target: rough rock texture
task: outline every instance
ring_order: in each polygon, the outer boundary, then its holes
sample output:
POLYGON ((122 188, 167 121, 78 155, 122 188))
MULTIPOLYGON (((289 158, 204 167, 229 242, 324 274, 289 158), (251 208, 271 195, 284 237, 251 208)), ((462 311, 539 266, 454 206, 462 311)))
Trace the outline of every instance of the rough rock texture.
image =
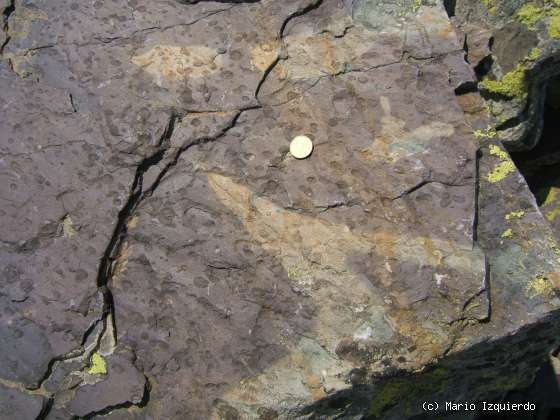
POLYGON ((0 407, 2 408, 1 419, 12 420, 18 420, 23 418, 28 419, 38 418, 44 411, 44 407, 45 399, 38 395, 27 395, 15 389, 13 389, 0 385, 0 407))
MULTIPOLYGON (((0 386, 10 391, 0 397, 1 409, 25 405, 23 417, 55 419, 86 418, 204 419, 403 418, 422 413, 422 400, 497 400, 507 391, 530 384, 540 364, 558 344, 560 249, 529 188, 501 144, 478 135, 476 124, 490 124, 477 87, 477 72, 465 60, 462 35, 457 35, 444 4, 434 0, 142 1, 87 2, 14 0, 0 3, 4 15, 0 68, 1 259, 0 308, 0 386), (316 149, 308 160, 297 161, 287 153, 290 140, 301 133, 312 138, 316 149)), ((482 62, 487 54, 490 27, 476 33, 478 50, 471 53, 482 62)), ((503 51, 516 32, 504 34, 503 51)))
POLYGON ((556 0, 514 0, 508 1, 482 0, 449 2, 448 11, 467 51, 467 59, 480 80, 479 87, 484 98, 484 107, 491 118, 479 120, 473 125, 477 131, 477 136, 501 139, 510 151, 529 150, 536 146, 542 134, 546 92, 547 85, 560 73, 560 2, 556 0))

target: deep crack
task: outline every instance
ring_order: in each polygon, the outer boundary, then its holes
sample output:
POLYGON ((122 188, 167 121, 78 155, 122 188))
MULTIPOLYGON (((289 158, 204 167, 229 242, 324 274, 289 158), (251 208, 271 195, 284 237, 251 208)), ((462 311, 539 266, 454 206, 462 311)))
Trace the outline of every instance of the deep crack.
POLYGON ((425 186, 434 183, 446 186, 455 187, 466 186, 467 184, 456 183, 446 182, 430 179, 424 179, 415 185, 407 189, 398 195, 391 198, 392 202, 393 201, 403 198, 415 192, 425 186))
POLYGON ((264 72, 263 76, 257 85, 255 92, 255 98, 260 105, 259 96, 260 90, 274 69, 280 61, 286 59, 286 47, 284 43, 284 33, 289 22, 294 19, 320 7, 324 0, 315 0, 306 6, 299 9, 295 12, 289 15, 283 22, 280 28, 279 33, 277 38, 280 44, 280 47, 276 58, 267 68, 264 72))
POLYGON ((478 239, 479 213, 480 213, 479 203, 480 187, 480 160, 482 157, 482 153, 480 149, 476 150, 475 165, 475 180, 474 203, 474 211, 472 225, 472 239, 473 243, 476 243, 478 239))
MULTIPOLYGON (((74 358, 83 356, 86 352, 85 345, 90 335, 94 332, 99 322, 104 323, 103 328, 95 340, 95 348, 97 348, 104 334, 111 328, 116 338, 116 330, 113 299, 109 284, 113 274, 114 262, 119 254, 127 232, 127 223, 143 196, 143 176, 151 167, 158 164, 163 158, 167 150, 178 118, 173 112, 164 131, 156 145, 157 151, 145 159, 138 165, 127 201, 119 213, 117 222, 112 236, 100 262, 96 281, 98 289, 102 294, 103 298, 102 316, 91 325, 84 334, 80 348, 74 350, 66 355, 52 359, 49 363, 47 370, 39 383, 38 390, 51 377, 56 363, 74 358)), ((51 409, 48 405, 41 415, 45 418, 51 409)))
MULTIPOLYGON (((180 117, 172 111, 167 125, 156 145, 156 151, 151 155, 143 159, 137 167, 127 201, 119 213, 117 222, 111 238, 100 262, 97 278, 97 288, 103 295, 103 306, 102 317, 90 326, 84 335, 81 347, 69 354, 59 358, 52 359, 44 376, 39 383, 39 389, 50 378, 57 362, 83 356, 86 352, 85 344, 99 322, 103 322, 103 328, 95 341, 95 348, 99 347, 101 341, 108 329, 112 329, 113 336, 116 342, 116 326, 113 296, 110 287, 110 283, 114 274, 115 262, 120 254, 128 232, 128 222, 143 200, 153 194, 167 173, 176 166, 182 154, 192 147, 217 140, 233 128, 244 111, 261 108, 259 107, 250 107, 236 110, 229 124, 216 135, 197 138, 181 146, 172 158, 159 173, 155 180, 147 189, 144 185, 144 175, 152 167, 159 164, 165 157, 170 148, 170 142, 180 117)), ((89 414, 83 418, 92 418, 99 415, 107 414, 114 410, 134 406, 143 407, 149 402, 150 386, 147 377, 143 396, 140 402, 128 402, 109 407, 89 414)), ((40 418, 46 418, 52 406, 52 400, 42 412, 40 418)))
POLYGON ((9 34, 9 20, 10 16, 14 13, 16 8, 15 5, 15 0, 11 0, 8 6, 4 8, 3 13, 3 30, 6 36, 6 39, 0 47, 0 55, 2 55, 6 46, 10 42, 11 38, 9 34))

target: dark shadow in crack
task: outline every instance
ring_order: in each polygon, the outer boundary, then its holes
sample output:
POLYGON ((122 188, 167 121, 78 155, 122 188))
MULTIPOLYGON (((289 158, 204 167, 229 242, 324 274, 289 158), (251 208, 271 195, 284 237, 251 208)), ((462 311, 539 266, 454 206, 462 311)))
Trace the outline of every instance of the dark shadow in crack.
POLYGON ((531 386, 527 388, 509 393, 504 399, 505 401, 522 404, 529 402, 535 405, 535 411, 530 413, 524 412, 516 413, 511 411, 506 413, 494 414, 484 413, 479 416, 477 420, 543 420, 554 420, 560 418, 560 393, 559 380, 555 372, 553 364, 551 360, 547 360, 541 367, 537 373, 535 380, 531 386))
POLYGON ((560 188, 560 134, 560 90, 560 78, 555 78, 549 84, 544 109, 544 127, 542 135, 536 146, 531 151, 512 153, 512 158, 518 168, 525 178, 539 205, 549 204, 555 189, 560 188))

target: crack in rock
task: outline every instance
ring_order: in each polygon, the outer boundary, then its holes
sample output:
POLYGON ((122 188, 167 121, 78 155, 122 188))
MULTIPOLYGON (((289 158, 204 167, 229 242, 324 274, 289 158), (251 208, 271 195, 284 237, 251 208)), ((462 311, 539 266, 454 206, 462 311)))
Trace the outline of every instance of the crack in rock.
POLYGON ((8 5, 4 8, 3 13, 3 30, 5 38, 4 42, 0 46, 0 55, 2 55, 5 49, 11 38, 9 34, 9 22, 10 16, 14 13, 16 9, 15 0, 10 0, 8 5))

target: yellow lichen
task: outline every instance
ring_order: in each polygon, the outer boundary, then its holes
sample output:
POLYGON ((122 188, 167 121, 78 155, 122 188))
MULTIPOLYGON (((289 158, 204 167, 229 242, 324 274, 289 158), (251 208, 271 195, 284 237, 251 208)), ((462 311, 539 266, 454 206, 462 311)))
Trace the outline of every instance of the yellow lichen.
POLYGON ((559 190, 554 188, 550 188, 547 195, 546 194, 546 198, 543 204, 543 206, 546 206, 551 204, 556 201, 556 200, 558 197, 558 192, 559 190))
POLYGON ((397 16, 402 17, 406 15, 411 12, 415 13, 419 10, 422 5, 422 0, 414 0, 412 4, 411 4, 405 0, 396 0, 397 12, 397 16))
POLYGON ((513 237, 513 232, 511 228, 508 229, 502 233, 501 237, 504 238, 509 238, 513 237))
POLYGON ((527 87, 525 78, 527 69, 525 64, 520 63, 511 71, 505 75, 499 80, 494 80, 484 79, 481 83, 484 88, 490 92, 505 96, 511 98, 523 98, 526 94, 527 87))
POLYGON ((482 1, 485 5, 490 13, 492 14, 496 12, 497 6, 497 0, 482 0, 482 1))
POLYGON ((556 260, 559 264, 560 262, 560 247, 558 245, 554 245, 553 244, 552 249, 557 259, 556 260))
POLYGON ((291 279, 295 279, 303 277, 309 275, 309 273, 300 267, 296 266, 290 266, 292 267, 288 267, 287 272, 288 278, 291 279))
POLYGON ((519 219, 523 217, 526 214, 525 211, 513 211, 509 213, 505 216, 506 221, 507 220, 511 220, 516 218, 519 219))
POLYGON ((527 60, 532 61, 536 61, 539 57, 541 53, 541 50, 538 48, 533 48, 529 53, 527 57, 527 60))
POLYGON ((90 362, 90 367, 88 371, 89 374, 94 375, 106 375, 107 373, 107 364, 105 360, 99 353, 95 352, 94 352, 91 357, 90 362))
POLYGON ((548 20, 547 25, 548 33, 551 38, 560 38, 560 1, 556 0, 544 0, 544 7, 532 3, 528 3, 522 6, 517 12, 517 16, 518 20, 525 24, 530 30, 535 30, 538 22, 541 21, 548 20))
POLYGON ((538 296, 550 296, 554 293, 554 289, 550 281, 546 277, 540 274, 533 279, 528 282, 526 289, 526 293, 529 298, 534 298, 538 296))
POLYGON ((507 177, 511 173, 515 171, 515 165, 511 160, 506 152, 495 145, 490 145, 489 152, 491 155, 499 157, 503 161, 497 165, 492 172, 488 174, 487 178, 489 182, 495 183, 501 181, 507 177))
POLYGON ((517 12, 517 16, 520 21, 526 25, 529 29, 534 30, 537 22, 543 19, 546 15, 545 9, 536 5, 531 3, 527 3, 522 6, 517 12))
POLYGON ((559 38, 560 36, 560 10, 558 9, 553 9, 553 10, 550 15, 550 18, 548 24, 548 33, 551 38, 559 38))
POLYGON ((475 138, 480 139, 490 138, 490 139, 494 138, 499 135, 498 134, 494 127, 488 127, 487 129, 483 130, 478 129, 473 132, 475 138))
POLYGON ((549 212, 548 212, 546 216, 549 221, 553 222, 560 214, 560 207, 558 207, 553 210, 549 212))
POLYGON ((510 160, 509 155, 503 150, 496 145, 490 145, 489 148, 489 153, 494 156, 496 156, 503 160, 510 160))
POLYGON ((503 162, 496 166, 492 172, 488 176, 488 181, 494 183, 501 181, 507 177, 511 173, 515 171, 515 165, 510 161, 506 161, 508 162, 503 162))
POLYGON ((560 210, 559 193, 560 189, 552 187, 542 189, 538 191, 539 195, 544 201, 541 206, 544 210, 545 208, 551 209, 546 213, 546 218, 551 222, 555 220, 560 214, 560 210))

